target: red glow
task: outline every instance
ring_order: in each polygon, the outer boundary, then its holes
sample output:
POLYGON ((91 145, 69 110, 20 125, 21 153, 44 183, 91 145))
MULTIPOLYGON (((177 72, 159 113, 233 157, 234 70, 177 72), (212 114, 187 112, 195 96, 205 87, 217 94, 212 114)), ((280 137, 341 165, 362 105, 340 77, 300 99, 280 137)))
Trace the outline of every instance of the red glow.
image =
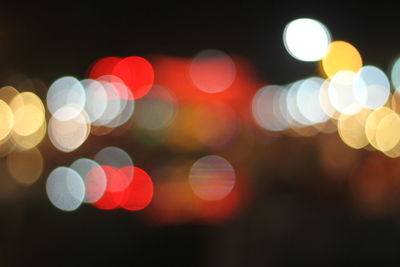
POLYGON ((119 205, 121 197, 121 192, 114 192, 110 190, 110 185, 114 190, 116 185, 117 186, 118 186, 118 182, 124 179, 122 178, 117 178, 124 174, 116 168, 111 166, 101 166, 103 169, 107 177, 107 187, 102 197, 97 201, 93 203, 94 206, 100 209, 109 210, 117 208, 119 205))
POLYGON ((121 58, 117 57, 106 57, 98 60, 93 64, 89 71, 89 78, 94 79, 96 79, 102 76, 112 74, 114 67, 117 63, 121 61, 121 58))
POLYGON ((159 84, 171 89, 175 94, 178 100, 178 101, 186 103, 224 103, 228 104, 238 111, 241 110, 247 110, 253 93, 266 83, 260 82, 254 77, 254 72, 250 64, 243 59, 234 57, 232 59, 236 67, 236 77, 229 89, 215 94, 211 94, 200 90, 194 85, 190 76, 190 59, 163 56, 159 56, 152 59, 155 72, 155 84, 159 84))
POLYGON ((128 175, 133 172, 134 174, 131 182, 129 186, 125 189, 120 205, 123 208, 127 210, 141 210, 147 207, 151 201, 153 197, 153 183, 149 175, 143 170, 139 168, 135 167, 128 166, 120 169, 124 174, 128 175))
POLYGON ((212 57, 210 58, 204 58, 196 59, 191 63, 190 72, 192 81, 197 88, 208 93, 218 93, 226 90, 230 87, 232 83, 235 78, 235 70, 233 62, 231 61, 229 57, 212 57))
POLYGON ((144 58, 135 56, 125 58, 116 64, 113 69, 112 74, 120 78, 132 92, 135 99, 141 98, 147 94, 153 85, 154 79, 154 73, 152 65, 144 58))

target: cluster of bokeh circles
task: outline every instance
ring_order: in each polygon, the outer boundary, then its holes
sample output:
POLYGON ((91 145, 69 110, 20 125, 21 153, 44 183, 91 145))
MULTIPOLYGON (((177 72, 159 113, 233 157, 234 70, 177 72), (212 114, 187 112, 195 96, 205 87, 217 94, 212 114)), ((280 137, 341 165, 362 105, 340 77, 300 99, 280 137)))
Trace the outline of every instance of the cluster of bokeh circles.
POLYGON ((47 122, 45 118, 45 108, 43 103, 39 97, 32 92, 24 92, 20 93, 17 89, 11 86, 0 87, 0 156, 7 157, 6 165, 12 177, 21 184, 29 185, 35 182, 41 176, 43 169, 43 158, 41 153, 36 147, 45 137, 47 129, 47 122))
POLYGON ((316 62, 320 75, 306 78, 286 85, 271 85, 257 79, 249 63, 244 59, 216 49, 202 50, 191 58, 183 58, 155 55, 149 60, 139 56, 119 57, 105 57, 93 62, 83 80, 67 75, 52 82, 48 88, 43 86, 38 91, 47 91, 45 105, 38 95, 28 90, 19 93, 16 86, 6 86, 0 89, 0 156, 5 157, 8 173, 21 184, 30 185, 36 182, 44 172, 47 154, 43 156, 38 146, 47 136, 49 141, 44 145, 50 145, 65 154, 80 150, 81 155, 87 152, 82 146, 92 136, 118 135, 128 140, 129 147, 115 146, 98 147, 97 152, 70 162, 64 162, 49 173, 46 182, 46 192, 49 200, 57 208, 64 211, 74 211, 85 203, 102 210, 123 209, 133 211, 146 210, 154 222, 181 223, 194 219, 217 220, 228 218, 240 209, 250 196, 249 169, 254 160, 251 150, 257 141, 269 142, 265 135, 257 139, 255 131, 261 129, 269 136, 313 136, 319 133, 338 133, 343 143, 355 149, 379 150, 391 158, 400 156, 400 59, 394 62, 388 75, 375 65, 363 65, 361 53, 347 41, 333 40, 328 28, 316 19, 301 18, 288 23, 283 33, 284 45, 290 55, 301 61, 316 62), (141 157, 157 166, 147 171, 134 165, 131 155, 134 145, 141 157))
POLYGON ((338 40, 332 41, 330 31, 318 20, 303 18, 292 21, 286 26, 283 37, 286 49, 294 58, 304 61, 318 61, 321 77, 310 77, 285 85, 267 85, 258 90, 252 101, 252 113, 255 120, 262 128, 274 132, 285 132, 305 136, 311 136, 321 132, 333 132, 337 130, 344 143, 355 149, 365 148, 378 150, 390 157, 400 157, 400 136, 398 132, 400 125, 400 118, 398 114, 400 65, 399 59, 394 63, 388 75, 378 67, 371 65, 364 65, 359 51, 350 43, 338 40))
POLYGON ((128 210, 140 210, 145 208, 151 202, 153 195, 153 184, 149 175, 144 170, 133 166, 132 158, 123 150, 116 147, 106 147, 98 152, 93 160, 86 158, 81 158, 75 161, 68 167, 58 167, 51 172, 46 183, 46 192, 52 204, 58 208, 65 211, 72 211, 77 209, 83 202, 91 204, 98 208, 107 210, 121 208, 128 210))
MULTIPOLYGON (((45 106, 37 95, 29 91, 20 93, 12 86, 3 87, 0 91, 0 99, 2 122, 0 147, 3 155, 7 157, 7 169, 14 179, 25 185, 31 185, 42 175, 45 168, 45 159, 37 147, 47 135, 49 144, 62 153, 71 153, 80 149, 91 135, 99 136, 116 134, 133 133, 134 137, 151 146, 165 143, 171 148, 183 143, 189 150, 198 151, 202 146, 225 148, 237 129, 236 116, 228 104, 220 103, 207 103, 204 110, 200 104, 193 106, 187 105, 178 91, 154 83, 154 67, 149 61, 142 57, 133 56, 124 58, 112 57, 101 58, 91 65, 86 78, 81 80, 72 76, 66 76, 56 79, 47 89, 45 106), (194 127, 188 127, 194 118, 198 124, 194 127), (208 126, 205 125, 207 121, 212 123, 208 126), (196 145, 192 142, 193 135, 196 145)), ((165 182, 154 185, 153 180, 146 171, 134 165, 131 156, 122 148, 110 146, 99 150, 92 158, 84 157, 55 168, 48 175, 46 182, 46 191, 49 201, 57 208, 63 211, 74 211, 84 203, 103 210, 121 209, 136 211, 144 209, 152 202, 154 192, 164 192, 165 182)), ((197 215, 205 213, 204 209, 200 212, 199 207, 205 203, 227 199, 236 184, 236 173, 231 165, 225 158, 215 155, 207 155, 193 160, 185 176, 186 183, 191 195, 204 202, 193 202, 192 206, 185 209, 197 210, 197 215)), ((236 70, 233 60, 226 54, 218 50, 206 50, 197 54, 187 66, 190 79, 194 89, 208 95, 224 91, 232 85, 236 70)), ((161 198, 156 198, 157 208, 152 210, 159 214, 172 207, 169 200, 168 207, 158 200, 166 197, 165 193, 160 193, 161 198)), ((173 197, 176 189, 171 186, 168 198, 173 197)), ((222 208, 218 208, 212 213, 219 213, 222 208)), ((187 205, 186 200, 181 198, 183 202, 178 203, 187 205)))

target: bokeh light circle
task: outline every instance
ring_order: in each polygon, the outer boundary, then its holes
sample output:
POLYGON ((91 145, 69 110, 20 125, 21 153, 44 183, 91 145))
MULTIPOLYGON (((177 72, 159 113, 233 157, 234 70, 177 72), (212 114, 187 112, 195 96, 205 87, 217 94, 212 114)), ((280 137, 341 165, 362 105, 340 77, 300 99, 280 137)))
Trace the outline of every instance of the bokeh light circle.
POLYGON ((81 158, 71 163, 70 168, 76 171, 81 177, 84 183, 86 189, 85 193, 85 197, 83 201, 87 203, 91 203, 95 202, 100 199, 103 195, 106 189, 107 185, 107 178, 103 168, 96 162, 90 159, 85 158, 81 158))
POLYGON ((209 49, 200 52, 195 55, 190 65, 189 73, 193 83, 199 89, 205 92, 210 93, 218 93, 223 91, 227 89, 231 86, 235 79, 236 75, 236 68, 234 63, 230 56, 223 52, 219 50, 213 49, 209 49))
POLYGON ((225 159, 219 156, 214 155, 210 155, 201 158, 194 163, 189 174, 189 183, 194 193, 200 198, 204 200, 213 201, 219 200, 225 198, 232 190, 235 184, 236 178, 235 172, 231 164, 225 159))
POLYGON ((7 168, 12 177, 19 183, 25 185, 30 185, 34 183, 39 179, 42 174, 44 166, 44 161, 41 152, 37 148, 33 148, 33 149, 25 151, 17 152, 16 151, 8 155, 6 163, 7 164, 7 168))
POLYGON ((55 116, 52 116, 49 121, 48 132, 50 140, 55 147, 61 151, 66 152, 70 152, 75 150, 81 146, 86 140, 90 133, 90 123, 89 118, 85 111, 81 109, 78 113, 79 107, 71 105, 62 107, 55 112, 55 116), (66 118, 70 119, 58 120, 59 117, 66 118))
POLYGON ((333 77, 337 72, 342 71, 348 71, 357 72, 362 66, 362 59, 360 54, 354 46, 349 43, 342 41, 334 41, 329 45, 328 50, 325 56, 322 60, 322 66, 325 73, 328 77, 333 77))
POLYGON ((389 80, 384 72, 378 68, 374 66, 369 65, 361 68, 358 72, 355 79, 354 84, 355 95, 358 102, 365 107, 371 109, 376 109, 384 105, 387 101, 389 97, 390 93, 390 84, 389 80))
POLYGON ((46 97, 47 106, 51 114, 61 121, 64 120, 69 120, 76 116, 84 109, 86 100, 86 94, 84 89, 80 81, 75 78, 70 76, 66 76, 58 79, 51 84, 47 93, 47 99, 46 97), (77 107, 75 111, 67 114, 63 113, 56 113, 59 109, 67 105, 73 105, 77 107))
POLYGON ((331 36, 329 31, 325 25, 318 21, 313 19, 305 18, 301 18, 290 22, 284 29, 283 38, 284 44, 286 49, 290 55, 299 60, 304 61, 317 61, 321 59, 325 56, 328 46, 331 41, 331 36))
POLYGON ((281 131, 287 128, 289 126, 286 122, 282 117, 281 112, 278 107, 279 103, 277 97, 283 89, 279 86, 275 85, 268 85, 270 86, 265 86, 259 89, 253 97, 252 102, 252 114, 254 119, 258 125, 267 130, 272 131, 281 131))
POLYGON ((85 187, 83 182, 79 174, 75 171, 69 168, 65 167, 58 167, 51 172, 48 177, 46 184, 46 192, 49 199, 52 204, 56 207, 61 210, 67 211, 71 211, 75 210, 80 206, 83 201, 85 194, 85 187))
POLYGON ((94 159, 96 162, 102 166, 109 166, 117 169, 116 174, 108 175, 108 179, 107 190, 113 192, 118 192, 122 191, 127 187, 128 187, 131 182, 134 172, 133 174, 134 168, 128 169, 126 171, 132 171, 132 173, 119 173, 119 169, 123 167, 133 167, 133 162, 129 154, 120 148, 116 147, 106 147, 99 151, 96 155, 94 159))
POLYGON ((0 99, 0 144, 8 137, 14 125, 14 118, 13 113, 11 109, 7 103, 0 99))
POLYGON ((127 210, 132 210, 136 211, 141 210, 147 207, 150 203, 152 201, 154 188, 153 183, 149 175, 143 170, 137 167, 127 166, 120 169, 126 175, 134 174, 133 178, 130 184, 124 191, 120 204, 121 207, 127 210))

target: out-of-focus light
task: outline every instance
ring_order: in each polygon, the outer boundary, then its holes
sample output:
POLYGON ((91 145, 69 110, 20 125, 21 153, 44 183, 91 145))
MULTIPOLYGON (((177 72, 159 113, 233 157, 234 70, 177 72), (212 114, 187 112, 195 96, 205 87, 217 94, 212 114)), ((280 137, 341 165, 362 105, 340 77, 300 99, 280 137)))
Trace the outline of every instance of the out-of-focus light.
POLYGON ((325 56, 328 46, 331 41, 331 36, 329 31, 325 25, 318 21, 313 19, 305 18, 301 18, 290 22, 284 29, 283 38, 284 44, 286 48, 290 55, 299 60, 304 61, 316 61, 321 60, 325 56))
POLYGON ((14 125, 14 118, 13 113, 8 104, 2 100, 0 98, 0 144, 5 141, 8 137, 14 125))
POLYGON ((8 104, 10 104, 11 100, 20 93, 19 92, 19 91, 13 87, 11 86, 5 86, 1 88, 0 89, 0 99, 7 103, 8 104))
POLYGON ((190 70, 189 70, 192 81, 197 88, 205 92, 210 93, 218 93, 223 91, 227 89, 231 86, 235 79, 236 75, 236 68, 234 63, 230 56, 223 52, 219 50, 213 49, 209 49, 200 52, 194 56, 190 66, 190 70))
POLYGON ((51 114, 56 117, 56 119, 61 121, 66 120, 70 120, 75 117, 84 109, 86 100, 86 96, 85 91, 80 81, 73 77, 67 76, 58 79, 52 83, 47 93, 47 99, 46 97, 47 106, 51 114), (75 107, 74 112, 71 111, 67 113, 63 112, 57 112, 58 110, 67 105, 74 105, 75 107))
POLYGON ((11 139, 14 145, 16 150, 22 151, 31 149, 37 146, 44 138, 46 134, 47 130, 47 125, 45 120, 43 120, 43 122, 39 129, 35 132, 30 135, 24 136, 18 135, 18 134, 14 132, 11 137, 11 139))
POLYGON ((106 110, 108 102, 107 93, 105 89, 102 84, 98 81, 90 79, 85 79, 80 82, 85 90, 86 94, 86 98, 85 109, 89 117, 91 123, 97 120, 103 115, 106 110))
POLYGON ((122 108, 124 100, 120 99, 118 91, 112 83, 105 81, 101 81, 102 85, 104 88, 107 94, 107 105, 105 110, 101 116, 91 124, 98 126, 102 126, 106 124, 116 118, 119 114, 122 108))
POLYGON ((356 78, 356 74, 351 71, 338 71, 332 78, 329 84, 328 91, 329 98, 331 102, 335 109, 345 114, 350 115, 354 114, 358 112, 362 109, 362 105, 357 101, 356 93, 354 87, 354 83, 356 78))
POLYGON ((380 150, 379 144, 378 144, 376 135, 378 126, 382 119, 389 115, 394 113, 394 111, 389 108, 385 107, 382 107, 377 109, 370 113, 366 121, 365 128, 365 130, 366 136, 370 144, 375 148, 379 150, 380 150))
POLYGON ((124 190, 128 187, 132 180, 134 168, 127 169, 126 171, 130 171, 133 173, 120 172, 119 169, 123 167, 133 167, 133 162, 131 158, 128 153, 121 149, 117 147, 106 147, 99 151, 96 155, 94 159, 96 162, 102 166, 110 166, 117 169, 116 174, 111 176, 107 174, 107 190, 113 192, 119 192, 124 190))
POLYGON ((400 140, 400 118, 398 114, 394 112, 392 112, 381 119, 376 129, 376 134, 375 136, 377 147, 383 152, 389 151, 396 147, 400 140))
POLYGON ((46 183, 46 189, 47 195, 50 201, 53 205, 59 209, 66 211, 71 211, 76 210, 80 206, 83 201, 85 194, 85 187, 83 182, 79 174, 75 171, 69 168, 65 167, 58 167, 50 173, 46 183))
POLYGON ((119 127, 126 123, 128 121, 129 121, 134 111, 135 107, 135 101, 130 90, 128 90, 124 85, 125 91, 127 98, 125 99, 122 98, 120 109, 117 116, 115 118, 108 122, 102 125, 110 128, 114 128, 119 127))
POLYGON ((391 81, 394 88, 398 93, 400 90, 400 57, 398 58, 397 58, 392 66, 390 74, 391 81))
POLYGON ((40 177, 43 171, 44 163, 42 155, 38 149, 34 148, 33 149, 21 152, 13 152, 7 156, 7 167, 9 172, 14 179, 18 182, 25 185, 30 185, 36 182, 40 177))
POLYGON ((337 73, 344 70, 348 71, 357 72, 362 66, 362 59, 360 54, 354 46, 349 43, 342 41, 334 41, 329 45, 328 50, 325 56, 322 61, 322 66, 325 73, 328 77, 333 77, 337 73))
POLYGON ((374 66, 363 66, 358 72, 355 79, 354 84, 355 94, 358 102, 367 108, 372 109, 376 109, 384 105, 387 101, 390 94, 390 84, 388 79, 386 75, 383 71, 378 68, 374 66))
POLYGON ((222 157, 213 155, 209 155, 201 158, 194 163, 189 174, 189 182, 193 191, 199 198, 210 201, 214 201, 222 199, 228 195, 232 190, 235 184, 235 180, 236 178, 234 169, 230 163, 222 157))
POLYGON ((297 94, 296 101, 297 99, 297 105, 300 112, 307 120, 312 122, 313 124, 318 123, 324 122, 330 118, 326 115, 321 105, 319 100, 320 88, 324 80, 320 78, 316 77, 312 77, 303 81, 298 89, 297 94))
POLYGON ((284 89, 282 87, 275 85, 269 85, 261 88, 257 91, 252 100, 252 114, 254 119, 258 125, 267 130, 272 131, 281 131, 287 128, 288 126, 287 122, 283 119, 281 111, 279 107, 279 99, 277 99, 277 95, 284 89))
POLYGON ((120 62, 122 59, 118 57, 105 57, 100 59, 93 63, 89 70, 88 76, 92 79, 96 79, 102 76, 107 75, 111 75, 116 64, 120 62))
POLYGON ((121 207, 127 210, 141 210, 147 207, 150 203, 153 197, 153 193, 154 189, 153 187, 153 183, 149 175, 143 170, 137 167, 127 166, 120 169, 125 175, 129 175, 135 173, 130 184, 124 191, 120 204, 121 207))
POLYGON ((318 141, 319 160, 320 160, 322 169, 325 175, 331 179, 337 180, 340 177, 348 177, 349 173, 354 169, 354 165, 358 167, 361 153, 357 150, 353 149, 348 146, 340 139, 338 135, 334 134, 329 135, 321 135, 318 141))
POLYGON ((309 120, 301 113, 299 105, 298 97, 298 93, 301 87, 305 80, 301 80, 293 83, 288 86, 288 92, 286 97, 287 107, 288 113, 290 116, 298 125, 291 125, 294 126, 299 126, 299 127, 311 125, 313 124, 313 122, 309 120))
POLYGON ((106 189, 107 183, 107 178, 103 168, 96 162, 92 160, 86 158, 82 158, 75 161, 71 164, 70 168, 76 171, 81 177, 85 185, 86 190, 85 193, 85 197, 83 201, 87 203, 92 203, 98 201, 103 195, 106 189))
POLYGON ((331 118, 336 119, 336 121, 339 117, 340 115, 340 111, 339 113, 332 104, 329 95, 329 90, 330 80, 326 79, 322 84, 320 88, 319 101, 321 107, 325 113, 327 115, 331 118))
POLYGON ((365 124, 368 117, 371 111, 367 110, 368 109, 363 109, 358 113, 351 115, 342 114, 339 119, 337 127, 339 135, 343 142, 349 146, 353 148, 358 149, 362 148, 368 145, 368 140, 366 136, 365 129, 365 124))
POLYGON ((101 198, 96 201, 92 203, 96 208, 106 210, 110 210, 118 208, 120 204, 123 191, 126 187, 116 185, 116 184, 121 183, 125 186, 126 184, 126 180, 130 179, 129 180, 128 187, 133 176, 127 176, 117 168, 110 166, 101 166, 101 167, 106 175, 107 179, 107 185, 106 189, 101 198), (115 191, 113 187, 124 188, 120 191, 115 191), (111 188, 114 191, 110 191, 111 188))
POLYGON ((131 91, 132 93, 131 97, 135 99, 141 98, 147 94, 153 85, 154 79, 154 71, 151 63, 142 57, 134 56, 130 56, 132 57, 127 57, 118 62, 115 65, 112 72, 112 75, 119 77, 131 91))
POLYGON ((238 133, 238 121, 235 113, 230 106, 220 103, 219 104, 207 105, 203 107, 199 107, 196 113, 196 125, 198 125, 195 132, 196 137, 199 142, 213 149, 221 148, 231 143, 231 142, 238 133))
POLYGON ((175 118, 177 110, 177 100, 171 91, 166 88, 161 86, 155 85, 148 94, 137 102, 137 106, 134 118, 136 123, 138 127, 148 130, 159 130, 168 126, 172 123, 175 118))
POLYGON ((15 133, 21 136, 26 136, 34 134, 42 125, 45 119, 45 111, 44 106, 40 98, 36 95, 30 92, 23 92, 12 99, 10 103, 10 108, 12 109, 14 116, 14 121, 15 121, 13 129, 15 133))
POLYGON ((83 144, 86 140, 90 133, 90 124, 88 116, 84 110, 79 111, 79 107, 71 105, 67 105, 60 108, 54 114, 50 119, 48 129, 49 138, 54 146, 61 151, 66 152, 70 152, 75 150, 83 144), (59 120, 58 118, 64 118, 63 120, 59 120))

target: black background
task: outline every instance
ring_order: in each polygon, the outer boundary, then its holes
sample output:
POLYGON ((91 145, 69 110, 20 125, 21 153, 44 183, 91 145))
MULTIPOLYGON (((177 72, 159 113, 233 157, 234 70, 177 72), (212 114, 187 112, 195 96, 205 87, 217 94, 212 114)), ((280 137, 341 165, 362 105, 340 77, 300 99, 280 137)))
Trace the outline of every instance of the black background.
MULTIPOLYGON (((137 215, 117 210, 104 212, 87 206, 71 214, 56 210, 45 197, 43 181, 29 188, 23 189, 18 200, 0 202, 0 266, 246 266, 282 266, 289 264, 335 263, 342 266, 350 263, 375 264, 400 263, 400 218, 396 215, 374 218, 359 215, 350 210, 339 188, 337 195, 328 197, 310 192, 309 187, 314 187, 321 175, 311 147, 313 139, 299 141, 305 148, 298 155, 306 165, 306 171, 297 175, 311 175, 312 179, 305 184, 274 183, 265 188, 261 184, 253 201, 239 217, 220 225, 193 224, 159 227, 148 226, 137 219, 137 215)), ((0 7, 0 72, 4 78, 10 73, 22 73, 30 77, 37 77, 49 84, 60 76, 72 75, 82 79, 93 60, 106 56, 118 56, 164 54, 174 56, 189 57, 203 49, 214 48, 245 57, 254 65, 260 79, 273 83, 285 83, 317 73, 316 64, 296 61, 285 50, 282 39, 283 29, 288 22, 299 17, 317 18, 330 29, 334 40, 347 40, 359 49, 365 64, 374 64, 386 71, 400 52, 400 21, 397 8, 381 1, 357 3, 331 1, 309 2, 296 1, 292 2, 279 1, 256 4, 248 1, 216 3, 131 1, 128 5, 118 1, 83 3, 55 1, 51 6, 32 1, 28 4, 8 4, 0 7)), ((259 177, 272 175, 260 167, 257 173, 259 177)), ((65 159, 60 157, 55 162, 62 164, 65 159)))

